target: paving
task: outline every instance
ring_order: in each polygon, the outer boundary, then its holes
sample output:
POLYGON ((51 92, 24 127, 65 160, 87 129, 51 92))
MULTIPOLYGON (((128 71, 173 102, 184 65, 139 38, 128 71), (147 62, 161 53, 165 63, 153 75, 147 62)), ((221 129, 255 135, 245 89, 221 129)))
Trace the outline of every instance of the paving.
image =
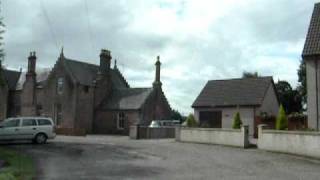
POLYGON ((243 180, 258 179, 265 180, 275 179, 302 180, 300 179, 317 180, 320 178, 320 160, 290 155, 267 152, 256 149, 244 149, 215 145, 210 145, 183 143, 176 142, 172 139, 158 140, 129 140, 128 137, 120 136, 92 136, 82 137, 58 136, 56 139, 44 145, 34 145, 30 143, 17 144, 17 143, 5 145, 30 155, 36 160, 38 179, 44 180, 49 179, 65 179, 70 180, 77 179, 154 179, 210 179, 243 180))

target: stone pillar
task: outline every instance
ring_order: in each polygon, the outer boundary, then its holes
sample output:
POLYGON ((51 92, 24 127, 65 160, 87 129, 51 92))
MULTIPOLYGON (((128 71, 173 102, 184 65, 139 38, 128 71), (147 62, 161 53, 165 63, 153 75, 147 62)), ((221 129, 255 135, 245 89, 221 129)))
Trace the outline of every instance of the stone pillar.
POLYGON ((138 125, 132 125, 130 126, 129 135, 130 139, 138 139, 138 125))
POLYGON ((250 145, 249 138, 249 126, 247 125, 245 125, 241 127, 241 132, 243 133, 244 143, 244 148, 250 147, 248 146, 250 145))
POLYGON ((175 129, 175 140, 177 141, 181 141, 181 126, 176 126, 175 129))

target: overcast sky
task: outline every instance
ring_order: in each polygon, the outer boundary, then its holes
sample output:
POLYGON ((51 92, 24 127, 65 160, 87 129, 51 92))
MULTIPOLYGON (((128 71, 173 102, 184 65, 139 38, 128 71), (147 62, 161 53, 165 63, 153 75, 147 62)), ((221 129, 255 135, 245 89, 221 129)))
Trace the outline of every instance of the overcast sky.
POLYGON ((39 0, 2 0, 2 15, 6 24, 5 43, 6 58, 4 64, 11 69, 27 68, 26 61, 29 51, 36 51, 38 58, 38 68, 52 67, 59 55, 61 46, 64 46, 64 53, 66 57, 97 64, 99 64, 99 54, 101 47, 111 50, 113 58, 118 60, 119 67, 132 87, 139 87, 152 86, 154 75, 156 56, 160 54, 162 65, 161 77, 164 91, 172 107, 186 114, 192 111, 190 106, 208 80, 234 78, 241 77, 242 71, 257 71, 260 75, 273 76, 275 81, 279 79, 288 81, 295 87, 297 83, 297 72, 302 50, 315 0, 185 0, 129 0, 39 0))

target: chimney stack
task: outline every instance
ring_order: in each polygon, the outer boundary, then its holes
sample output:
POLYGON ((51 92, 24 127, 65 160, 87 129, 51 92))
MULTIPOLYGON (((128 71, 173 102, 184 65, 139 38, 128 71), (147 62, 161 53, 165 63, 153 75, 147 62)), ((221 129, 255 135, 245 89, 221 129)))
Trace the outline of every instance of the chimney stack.
POLYGON ((30 54, 28 58, 28 69, 27 73, 30 74, 35 74, 36 66, 36 52, 34 51, 32 52, 30 52, 30 54))
POLYGON ((111 61, 112 57, 111 56, 111 52, 109 50, 103 49, 102 48, 100 55, 100 71, 102 74, 106 74, 108 73, 110 69, 111 61))

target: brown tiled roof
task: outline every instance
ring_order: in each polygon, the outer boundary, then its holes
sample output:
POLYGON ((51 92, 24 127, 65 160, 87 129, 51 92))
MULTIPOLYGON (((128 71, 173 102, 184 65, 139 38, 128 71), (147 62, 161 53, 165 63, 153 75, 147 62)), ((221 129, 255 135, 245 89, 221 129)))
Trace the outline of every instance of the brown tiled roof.
POLYGON ((10 90, 15 90, 19 79, 21 74, 21 72, 17 71, 10 70, 4 69, 4 75, 7 82, 8 86, 10 90))
MULTIPOLYGON (((66 64, 68 68, 68 69, 77 82, 78 82, 83 85, 92 86, 95 79, 99 70, 99 66, 92 64, 87 63, 69 59, 65 58, 64 59, 66 64)), ((117 70, 111 69, 111 78, 113 86, 113 87, 120 88, 127 88, 130 86, 129 85, 122 76, 118 69, 117 70)))
POLYGON ((315 4, 309 27, 309 28, 306 39, 302 55, 303 57, 307 56, 320 55, 320 3, 316 3, 318 4, 315 4))
POLYGON ((208 81, 204 88, 194 102, 192 107, 215 107, 238 106, 257 106, 261 105, 268 87, 273 83, 272 77, 259 77, 257 78, 231 79, 227 80, 214 80, 208 81))

